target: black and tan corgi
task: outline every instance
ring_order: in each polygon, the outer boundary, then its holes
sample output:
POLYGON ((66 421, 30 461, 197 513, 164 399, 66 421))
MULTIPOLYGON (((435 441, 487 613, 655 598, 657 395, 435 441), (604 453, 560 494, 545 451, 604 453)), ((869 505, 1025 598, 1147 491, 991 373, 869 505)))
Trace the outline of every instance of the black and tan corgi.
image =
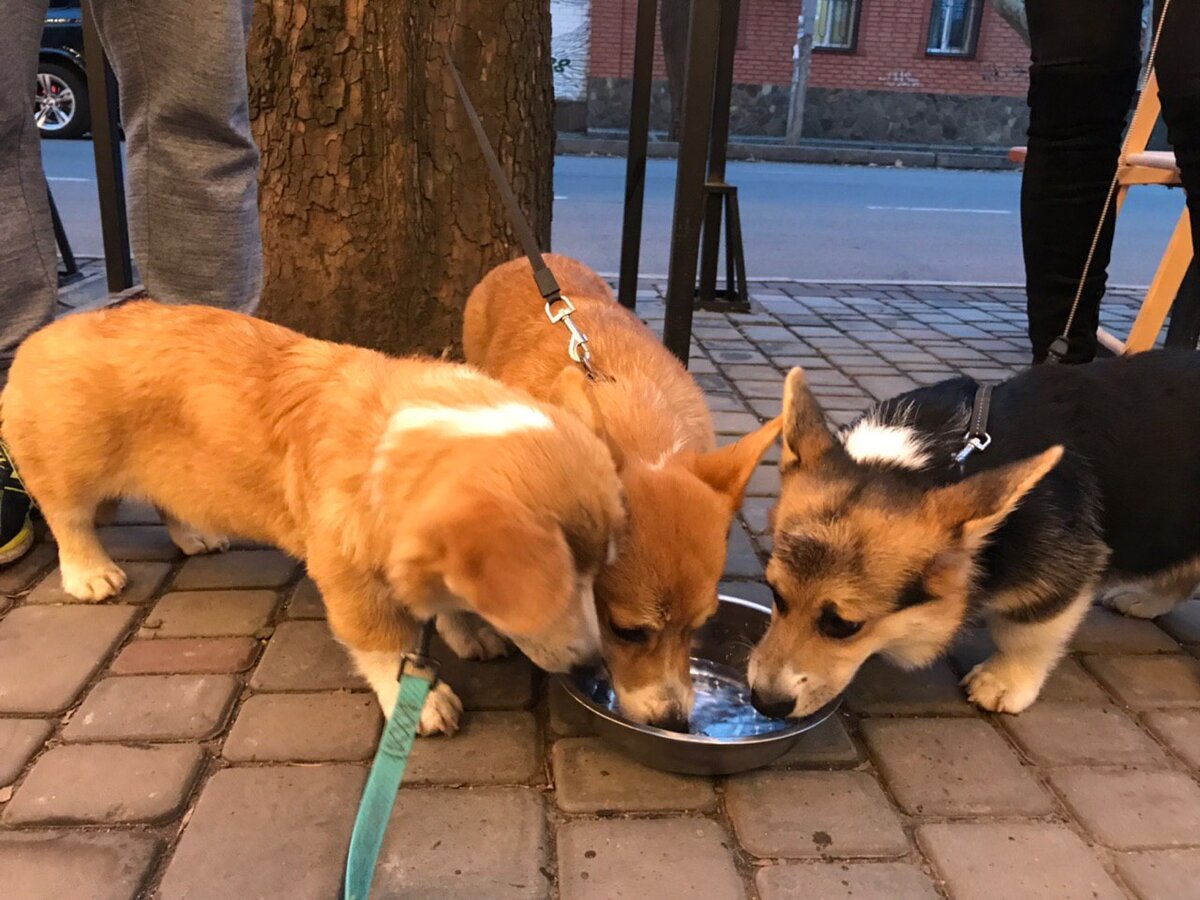
POLYGON ((809 714, 843 690, 866 659, 878 652, 903 667, 924 667, 946 651, 964 623, 978 614, 986 620, 998 651, 963 679, 971 700, 986 710, 1016 713, 1032 704, 1094 598, 1131 615, 1159 616, 1191 595, 1200 577, 1200 353, 1159 351, 1077 367, 1043 365, 994 387, 987 424, 991 445, 958 463, 979 385, 967 378, 954 379, 883 402, 835 436, 798 368, 790 372, 785 390, 781 498, 773 514, 774 552, 766 573, 778 599, 770 628, 752 656, 749 673, 758 709, 775 716, 809 714))

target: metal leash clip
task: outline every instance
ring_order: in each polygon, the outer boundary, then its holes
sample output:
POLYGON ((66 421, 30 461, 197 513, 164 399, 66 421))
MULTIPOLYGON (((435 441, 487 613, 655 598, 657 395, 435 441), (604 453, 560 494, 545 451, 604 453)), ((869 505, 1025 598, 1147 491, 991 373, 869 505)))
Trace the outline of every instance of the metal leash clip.
POLYGON ((990 445, 992 441, 990 434, 984 433, 980 435, 969 434, 964 437, 965 445, 955 456, 955 461, 961 467, 965 462, 973 453, 977 451, 981 452, 986 450, 990 445))
POLYGON ((586 334, 576 325, 571 316, 577 309, 566 295, 560 295, 547 301, 544 308, 549 321, 553 324, 563 324, 571 335, 568 350, 569 357, 584 368, 589 378, 594 381, 603 379, 591 363, 591 354, 587 345, 589 340, 586 334), (560 302, 563 307, 556 311, 552 307, 560 302))

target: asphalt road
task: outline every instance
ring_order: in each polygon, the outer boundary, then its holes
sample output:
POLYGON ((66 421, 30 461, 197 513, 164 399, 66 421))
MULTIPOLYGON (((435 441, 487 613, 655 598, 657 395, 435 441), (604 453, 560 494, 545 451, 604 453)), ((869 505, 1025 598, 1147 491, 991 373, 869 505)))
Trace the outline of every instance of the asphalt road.
MULTIPOLYGON (((749 277, 782 277, 815 280, 915 280, 1008 283, 1023 280, 1018 209, 1020 173, 809 165, 741 162, 729 165, 728 180, 738 186, 749 277)), ((624 159, 564 156, 556 158, 553 250, 580 257, 602 272, 618 271, 625 167, 624 159)), ((1110 277, 1113 284, 1142 285, 1148 283, 1183 204, 1182 191, 1147 187, 1132 191, 1119 223, 1110 277)), ((91 143, 87 141, 43 141, 44 168, 76 254, 100 255, 101 243, 91 143)), ((667 271, 675 164, 671 159, 648 161, 641 273, 660 274, 667 271)))

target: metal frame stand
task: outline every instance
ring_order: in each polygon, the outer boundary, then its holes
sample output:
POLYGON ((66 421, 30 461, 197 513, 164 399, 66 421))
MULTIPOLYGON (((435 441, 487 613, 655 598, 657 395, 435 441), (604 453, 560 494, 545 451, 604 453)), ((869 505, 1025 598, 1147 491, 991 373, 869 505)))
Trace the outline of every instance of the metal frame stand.
POLYGON ((52 194, 49 188, 47 192, 55 240, 65 268, 57 272, 57 283, 60 288, 79 280, 83 276, 80 272, 52 194))
MULTIPOLYGON (((748 308, 745 263, 736 188, 725 180, 729 114, 740 0, 692 0, 689 25, 685 85, 682 107, 663 342, 686 366, 689 354, 694 306, 728 311, 748 308), (721 292, 716 289, 722 214, 726 220, 726 286, 721 292), (701 278, 697 290, 698 264, 701 278), (704 234, 704 251, 699 247, 704 234)), ((619 291, 619 302, 631 309, 635 308, 640 248, 657 0, 639 0, 638 5, 619 291)))
POLYGON ((87 71, 88 94, 92 118, 92 130, 108 290, 115 293, 130 289, 134 284, 120 143, 117 81, 102 46, 91 12, 91 5, 85 2, 82 9, 84 45, 87 71))

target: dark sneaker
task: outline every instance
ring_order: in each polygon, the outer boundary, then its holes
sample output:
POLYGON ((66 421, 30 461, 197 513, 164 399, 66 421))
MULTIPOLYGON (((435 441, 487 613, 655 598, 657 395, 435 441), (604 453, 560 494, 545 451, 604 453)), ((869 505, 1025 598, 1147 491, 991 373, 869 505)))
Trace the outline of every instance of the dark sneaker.
POLYGON ((0 566, 10 563, 25 555, 33 544, 34 534, 30 518, 31 501, 4 444, 0 440, 0 566))

